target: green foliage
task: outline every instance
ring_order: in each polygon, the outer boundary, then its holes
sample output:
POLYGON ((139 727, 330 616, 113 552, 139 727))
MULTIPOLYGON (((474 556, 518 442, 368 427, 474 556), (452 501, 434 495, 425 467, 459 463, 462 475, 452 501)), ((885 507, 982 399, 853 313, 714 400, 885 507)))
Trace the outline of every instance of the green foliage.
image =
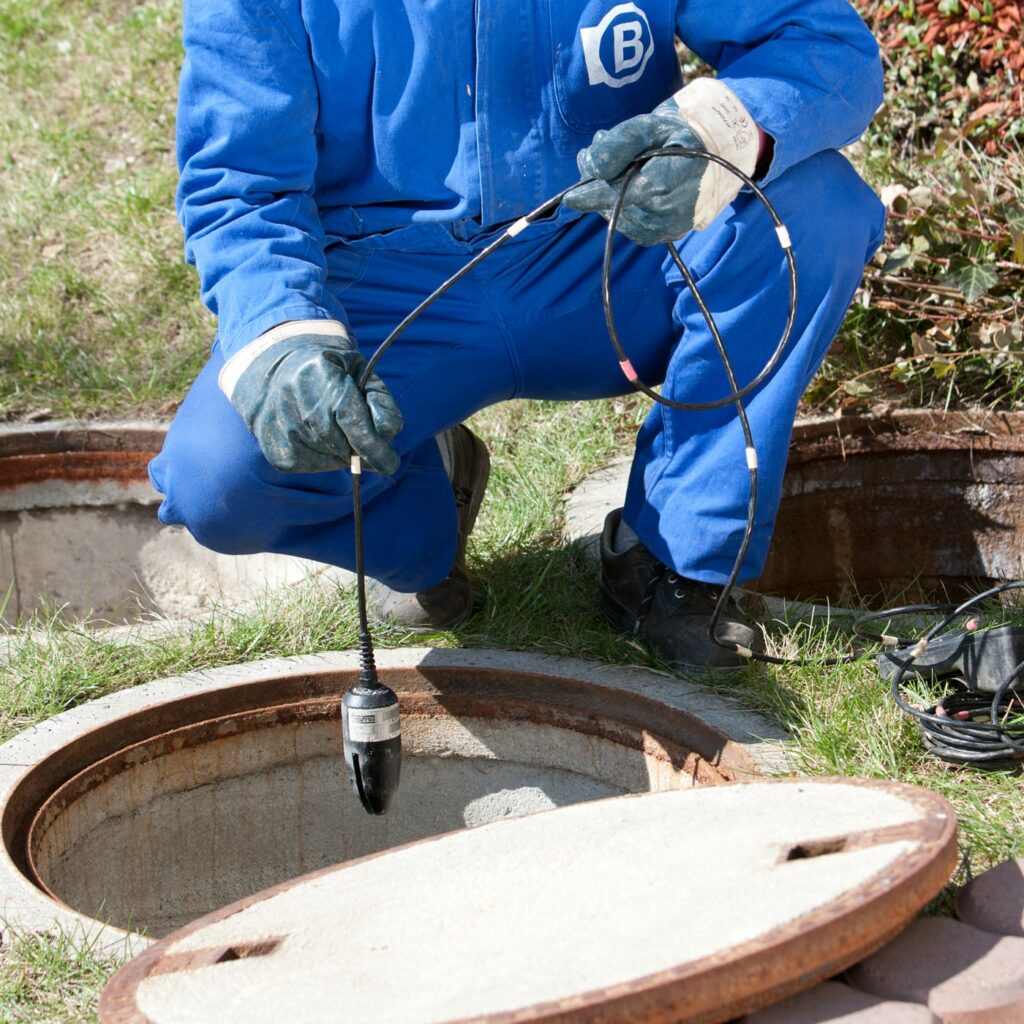
MULTIPOLYGON (((998 147, 992 119, 971 117, 982 85, 968 54, 925 45, 926 22, 909 2, 899 7, 904 23, 898 33, 886 22, 887 37, 903 41, 886 49, 886 100, 864 139, 853 147, 850 155, 889 208, 886 241, 870 266, 840 335, 805 400, 814 409, 881 401, 920 405, 984 404, 994 407, 1012 407, 1024 392, 1022 327, 1024 307, 1024 117, 1000 125, 998 147)), ((962 5, 951 0, 943 12, 955 15, 962 5)), ((862 11, 877 14, 882 5, 863 3, 862 11)))
POLYGON ((95 1009, 99 994, 109 975, 122 959, 99 950, 90 936, 72 936, 64 932, 49 934, 13 934, 5 930, 0 951, 0 1020, 7 1024, 86 1024, 97 1020, 95 1009))

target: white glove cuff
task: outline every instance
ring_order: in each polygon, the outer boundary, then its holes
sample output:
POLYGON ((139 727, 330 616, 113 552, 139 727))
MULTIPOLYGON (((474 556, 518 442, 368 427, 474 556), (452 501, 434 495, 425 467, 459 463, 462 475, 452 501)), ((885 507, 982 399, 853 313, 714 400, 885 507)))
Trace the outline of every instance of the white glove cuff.
MULTIPOLYGON (((672 96, 682 115, 700 137, 709 151, 728 160, 746 174, 752 175, 757 163, 759 140, 757 125, 735 93, 721 81, 711 78, 698 78, 672 96)), ((715 162, 707 161, 707 170, 702 178, 695 210, 694 225, 698 230, 704 228, 727 206, 733 201, 744 183, 729 171, 715 162)))
POLYGON ((330 320, 317 319, 289 321, 278 325, 262 334, 246 345, 227 360, 218 375, 218 385, 222 391, 230 400, 239 379, 252 362, 274 345, 299 335, 315 335, 339 337, 349 340, 349 334, 341 322, 330 320))

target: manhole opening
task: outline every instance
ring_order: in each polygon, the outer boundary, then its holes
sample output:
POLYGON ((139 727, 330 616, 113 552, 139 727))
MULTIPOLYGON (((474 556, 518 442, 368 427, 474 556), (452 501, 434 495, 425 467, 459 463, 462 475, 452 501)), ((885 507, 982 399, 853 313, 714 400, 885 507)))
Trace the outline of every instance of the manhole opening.
POLYGON ((642 697, 569 679, 527 673, 451 668, 427 673, 383 669, 382 678, 398 692, 403 711, 403 782, 388 816, 366 816, 349 786, 342 761, 338 695, 355 677, 355 671, 296 682, 291 678, 216 691, 147 710, 89 731, 39 765, 14 793, 4 814, 4 841, 26 876, 60 902, 85 915, 157 937, 224 904, 312 870, 434 835, 545 809, 620 794, 716 784, 752 767, 744 752, 697 718, 642 697))
POLYGON ((211 607, 241 604, 271 587, 298 582, 326 568, 310 562, 273 555, 224 556, 200 547, 183 528, 162 526, 155 516, 160 497, 150 485, 145 467, 163 445, 164 426, 94 425, 0 430, 0 617, 13 623, 37 613, 56 614, 65 619, 123 623, 146 618, 191 616, 211 607))
POLYGON ((1024 570, 1024 418, 1018 414, 943 414, 915 411, 883 417, 859 417, 798 425, 795 431, 779 514, 766 570, 755 584, 758 591, 804 601, 825 601, 842 606, 878 608, 919 601, 957 601, 1002 581, 1021 578, 1024 570))

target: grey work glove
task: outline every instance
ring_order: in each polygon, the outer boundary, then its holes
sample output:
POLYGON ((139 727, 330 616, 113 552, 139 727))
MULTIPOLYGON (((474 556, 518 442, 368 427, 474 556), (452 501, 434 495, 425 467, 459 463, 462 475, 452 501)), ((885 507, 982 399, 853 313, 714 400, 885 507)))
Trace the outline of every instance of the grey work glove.
MULTIPOLYGON (((658 106, 652 113, 635 116, 595 135, 592 144, 577 155, 581 177, 600 179, 572 190, 563 201, 570 208, 609 217, 617 199, 621 179, 631 162, 647 151, 674 146, 714 153, 728 160, 750 176, 757 162, 759 135, 756 124, 730 88, 716 79, 698 79, 658 106)), ((717 163, 698 157, 659 157, 648 161, 630 183, 618 223, 619 230, 637 244, 648 245, 681 239, 690 229, 706 227, 735 198, 743 182, 717 163)))
POLYGON ((265 457, 275 468, 288 472, 318 472, 348 467, 353 453, 361 457, 368 469, 385 474, 394 473, 401 460, 390 443, 403 426, 402 414, 383 381, 372 373, 363 395, 355 383, 366 363, 342 325, 334 321, 301 321, 282 325, 257 339, 230 358, 220 373, 219 384, 254 435, 265 457))

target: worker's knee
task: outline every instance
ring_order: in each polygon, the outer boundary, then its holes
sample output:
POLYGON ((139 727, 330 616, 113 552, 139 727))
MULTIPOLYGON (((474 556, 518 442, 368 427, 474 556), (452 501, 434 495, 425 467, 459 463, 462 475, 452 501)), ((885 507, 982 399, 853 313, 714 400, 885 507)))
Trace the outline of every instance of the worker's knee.
POLYGON ((183 525, 198 543, 219 553, 237 555, 269 550, 272 539, 270 525, 260 513, 259 480, 247 460, 238 453, 211 446, 193 459, 180 445, 167 446, 149 465, 151 481, 164 497, 157 514, 164 525, 183 525))
POLYGON ((859 272, 881 244, 884 235, 885 213, 883 204, 842 154, 831 150, 818 154, 792 167, 767 187, 766 192, 778 209, 792 237, 796 255, 804 265, 820 262, 848 261, 859 272))

